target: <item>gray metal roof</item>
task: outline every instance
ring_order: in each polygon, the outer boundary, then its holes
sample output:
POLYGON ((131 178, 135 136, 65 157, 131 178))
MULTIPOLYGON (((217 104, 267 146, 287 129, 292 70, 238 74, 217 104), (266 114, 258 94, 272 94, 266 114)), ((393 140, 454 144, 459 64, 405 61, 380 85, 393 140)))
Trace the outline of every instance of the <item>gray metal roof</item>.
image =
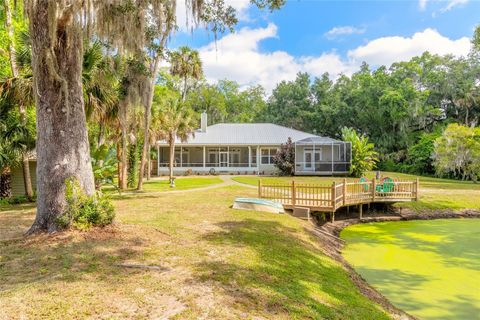
POLYGON ((313 137, 307 137, 307 138, 296 141, 296 144, 303 145, 313 145, 313 144, 317 145, 326 144, 339 143, 343 143, 343 141, 338 140, 327 137, 315 136, 313 137))
MULTIPOLYGON (((206 132, 196 131, 194 137, 190 137, 186 143, 183 143, 177 139, 176 143, 180 144, 199 145, 279 145, 286 142, 289 137, 294 142, 308 138, 328 139, 333 140, 333 139, 321 137, 308 133, 270 123, 223 123, 212 125, 207 127, 206 132)), ((166 141, 159 141, 158 144, 165 145, 166 141)))

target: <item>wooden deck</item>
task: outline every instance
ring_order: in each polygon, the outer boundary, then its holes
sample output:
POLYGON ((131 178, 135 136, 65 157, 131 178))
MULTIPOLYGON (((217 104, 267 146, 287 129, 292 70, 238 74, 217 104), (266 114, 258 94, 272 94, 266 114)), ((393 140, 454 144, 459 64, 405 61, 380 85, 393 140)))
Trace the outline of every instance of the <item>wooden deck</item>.
POLYGON ((349 181, 345 178, 342 183, 335 182, 331 185, 303 184, 296 183, 293 180, 290 184, 280 183, 271 183, 265 184, 260 180, 258 186, 258 197, 272 200, 283 204, 286 209, 292 209, 296 207, 304 207, 308 208, 312 211, 332 213, 332 219, 334 214, 339 208, 364 204, 375 203, 390 203, 414 201, 418 200, 419 181, 418 178, 414 181, 400 180, 394 180, 388 192, 383 191, 378 182, 374 179, 370 181, 363 182, 359 180, 349 181))

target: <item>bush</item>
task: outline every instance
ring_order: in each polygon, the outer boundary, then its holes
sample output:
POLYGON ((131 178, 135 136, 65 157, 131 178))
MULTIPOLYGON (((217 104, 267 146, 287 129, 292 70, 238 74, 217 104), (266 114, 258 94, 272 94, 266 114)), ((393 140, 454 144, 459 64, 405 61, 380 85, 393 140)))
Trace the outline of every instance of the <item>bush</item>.
POLYGON ((31 203, 36 201, 36 195, 35 193, 32 199, 30 199, 24 195, 20 196, 11 196, 13 197, 0 198, 0 205, 15 205, 20 204, 31 203))
POLYGON ((289 176, 294 175, 295 165, 295 147, 293 143, 291 138, 289 137, 286 143, 281 145, 280 149, 274 157, 273 160, 274 165, 279 169, 280 175, 289 176))
POLYGON ((67 204, 65 212, 66 213, 57 219, 61 227, 67 228, 70 226, 83 230, 87 229, 93 226, 98 226, 103 227, 112 223, 115 216, 114 207, 109 199, 99 194, 92 196, 86 195, 81 188, 80 185, 76 179, 69 179, 66 183, 66 198, 67 204))

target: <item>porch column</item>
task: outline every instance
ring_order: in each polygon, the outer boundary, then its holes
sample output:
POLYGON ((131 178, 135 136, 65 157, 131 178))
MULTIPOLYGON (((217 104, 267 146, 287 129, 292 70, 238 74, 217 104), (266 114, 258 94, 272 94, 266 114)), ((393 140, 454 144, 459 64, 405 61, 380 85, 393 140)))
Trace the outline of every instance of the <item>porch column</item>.
POLYGON ((248 146, 248 166, 250 169, 251 165, 251 146, 248 146))
POLYGON ((257 160, 257 173, 259 172, 261 163, 260 161, 261 157, 260 152, 260 148, 261 147, 257 146, 257 156, 256 154, 257 160))
POLYGON ((294 175, 296 174, 297 162, 297 142, 295 142, 294 145, 294 175))
POLYGON ((203 166, 205 169, 206 165, 206 148, 207 147, 203 146, 203 166))
POLYGON ((332 141, 331 148, 331 171, 333 175, 334 169, 334 150, 333 152, 334 147, 333 149, 334 145, 332 141))
POLYGON ((313 142, 313 153, 312 157, 313 165, 313 172, 316 172, 316 168, 315 157, 316 153, 315 155, 315 142, 313 142))
POLYGON ((161 161, 160 156, 160 147, 161 146, 157 145, 157 176, 160 176, 160 159, 161 161))
POLYGON ((184 147, 180 146, 180 166, 182 169, 183 165, 183 148, 184 147))
POLYGON ((230 155, 229 146, 227 146, 227 167, 230 167, 230 155))

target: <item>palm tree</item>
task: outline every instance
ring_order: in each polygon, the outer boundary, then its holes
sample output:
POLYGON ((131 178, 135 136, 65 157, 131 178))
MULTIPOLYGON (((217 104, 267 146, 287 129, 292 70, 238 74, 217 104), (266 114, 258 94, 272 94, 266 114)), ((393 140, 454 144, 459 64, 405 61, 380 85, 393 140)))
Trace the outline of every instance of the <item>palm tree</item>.
MULTIPOLYGON (((22 160, 22 164, 25 194, 29 199, 33 199, 33 190, 29 163, 31 151, 35 148, 35 133, 28 130, 27 108, 33 106, 33 82, 31 66, 31 51, 30 38, 29 34, 26 30, 26 26, 21 23, 22 17, 18 20, 13 14, 10 2, 9 0, 3 2, 5 14, 5 26, 8 36, 8 49, 11 77, 2 80, 0 84, 0 95, 4 109, 8 104, 18 106, 18 128, 9 127, 12 129, 5 133, 9 136, 12 149, 18 151, 22 160), (19 26, 18 30, 14 30, 14 23, 19 26)), ((17 154, 16 151, 11 154, 17 154)))
POLYGON ((173 166, 174 162, 175 146, 176 139, 180 139, 182 142, 186 141, 189 137, 194 135, 194 131, 197 124, 196 118, 193 111, 180 101, 171 99, 167 102, 164 108, 161 108, 155 118, 157 130, 157 135, 161 138, 165 139, 169 145, 170 152, 169 153, 169 172, 170 186, 174 188, 173 166))
POLYGON ((373 169, 375 165, 378 160, 378 154, 374 148, 374 144, 369 142, 369 140, 367 136, 357 134, 355 130, 351 128, 344 127, 341 131, 343 140, 351 143, 352 160, 351 161, 350 173, 355 177, 361 177, 364 173, 373 169))
POLYGON ((185 101, 186 96, 188 87, 188 80, 191 79, 199 80, 203 75, 202 67, 202 63, 200 59, 198 51, 193 50, 186 46, 182 46, 176 51, 170 53, 170 61, 171 65, 170 69, 170 73, 175 76, 179 76, 183 80, 182 101, 185 101))

